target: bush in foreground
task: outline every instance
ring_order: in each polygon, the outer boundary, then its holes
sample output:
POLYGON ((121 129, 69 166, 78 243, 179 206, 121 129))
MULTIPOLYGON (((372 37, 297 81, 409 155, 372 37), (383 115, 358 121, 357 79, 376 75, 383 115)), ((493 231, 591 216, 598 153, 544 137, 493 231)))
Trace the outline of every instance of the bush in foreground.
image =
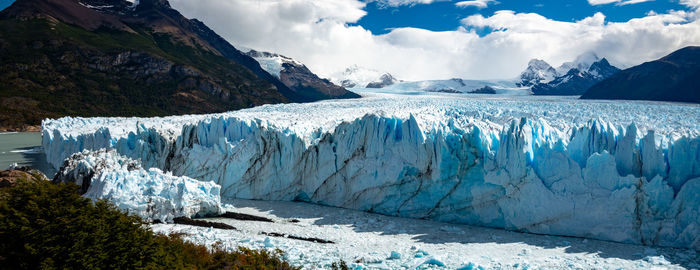
POLYGON ((295 269, 280 258, 280 253, 242 249, 235 252, 228 252, 218 247, 210 248, 184 241, 179 235, 166 236, 154 234, 139 217, 125 214, 106 201, 93 202, 78 195, 78 186, 65 184, 55 185, 45 181, 18 181, 15 187, 0 189, 0 268, 7 269, 203 269, 295 269))

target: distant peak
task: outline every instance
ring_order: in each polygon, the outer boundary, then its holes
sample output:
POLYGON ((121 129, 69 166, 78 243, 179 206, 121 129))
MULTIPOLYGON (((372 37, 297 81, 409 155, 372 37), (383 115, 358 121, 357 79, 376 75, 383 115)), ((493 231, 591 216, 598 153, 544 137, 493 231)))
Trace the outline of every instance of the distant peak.
POLYGON ((606 58, 603 58, 598 61, 596 63, 608 65, 610 65, 610 64, 606 58))
POLYGON ((538 59, 533 59, 528 62, 528 68, 520 74, 520 82, 517 83, 518 86, 531 86, 535 84, 552 81, 556 76, 556 72, 552 66, 546 62, 542 60, 538 59))
POLYGON ((528 66, 541 66, 545 65, 549 66, 549 65, 546 61, 538 59, 532 59, 528 62, 528 66))

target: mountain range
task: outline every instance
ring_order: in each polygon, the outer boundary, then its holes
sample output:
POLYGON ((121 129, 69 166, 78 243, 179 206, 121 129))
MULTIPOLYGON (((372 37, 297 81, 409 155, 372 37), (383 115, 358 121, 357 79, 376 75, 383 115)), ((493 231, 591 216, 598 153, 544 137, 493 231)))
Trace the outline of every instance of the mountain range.
POLYGON ((240 51, 197 19, 188 19, 172 8, 166 0, 141 0, 134 3, 122 0, 18 0, 0 13, 0 86, 0 127, 4 129, 20 129, 29 125, 38 125, 42 119, 66 116, 156 116, 180 114, 221 112, 270 103, 303 102, 329 98, 357 97, 353 93, 331 84, 291 86, 264 70, 256 60, 240 51))
POLYGON ((592 85, 616 73, 620 70, 613 66, 604 58, 598 57, 595 53, 589 52, 579 56, 573 61, 564 63, 556 69, 543 60, 533 59, 528 63, 528 67, 520 75, 516 80, 470 80, 458 78, 443 80, 403 81, 396 80, 391 74, 370 69, 354 66, 348 68, 343 72, 333 76, 333 81, 345 87, 352 88, 380 88, 386 92, 397 92, 414 91, 452 93, 495 93, 513 95, 523 95, 531 93, 537 95, 581 95, 592 85))
POLYGON ((679 50, 661 59, 623 70, 611 65, 606 58, 602 58, 592 52, 584 53, 571 62, 566 62, 556 68, 543 60, 532 59, 525 70, 516 79, 506 80, 471 80, 456 78, 444 80, 402 81, 393 80, 391 74, 354 66, 334 76, 334 81, 347 87, 374 88, 383 88, 377 91, 390 93, 433 92, 463 94, 477 93, 515 95, 580 95, 584 99, 618 99, 691 102, 700 103, 700 85, 696 81, 700 76, 700 46, 691 46, 679 50))
POLYGON ((523 87, 530 87, 531 91, 536 95, 581 95, 587 91, 592 85, 609 77, 618 72, 620 70, 613 66, 604 58, 599 58, 595 53, 586 53, 578 57, 572 62, 567 62, 563 64, 558 68, 554 68, 543 60, 534 59, 530 61, 527 68, 520 76, 517 85, 523 87))
POLYGON ((614 99, 668 101, 689 102, 700 103, 700 84, 698 80, 700 76, 700 46, 691 46, 680 49, 660 59, 642 64, 619 72, 592 86, 586 93, 581 96, 582 99, 614 99))

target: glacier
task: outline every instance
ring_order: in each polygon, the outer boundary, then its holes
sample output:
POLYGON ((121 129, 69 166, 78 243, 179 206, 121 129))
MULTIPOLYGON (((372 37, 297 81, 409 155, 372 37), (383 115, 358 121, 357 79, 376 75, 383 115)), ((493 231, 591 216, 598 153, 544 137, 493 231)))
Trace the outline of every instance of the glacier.
POLYGON ((143 168, 152 168, 203 181, 212 181, 221 186, 220 197, 263 200, 304 201, 389 215, 483 226, 535 233, 582 237, 628 243, 700 249, 700 137, 700 107, 696 105, 646 102, 590 101, 553 97, 466 97, 450 95, 403 95, 364 93, 364 98, 356 100, 336 100, 305 104, 268 105, 228 113, 157 118, 64 118, 44 121, 42 144, 48 160, 58 169, 70 155, 87 150, 112 149, 121 155, 141 162, 143 168))
POLYGON ((133 160, 120 155, 113 150, 100 149, 96 151, 85 150, 72 156, 65 160, 64 164, 54 178, 54 183, 74 183, 80 186, 84 197, 95 200, 104 199, 111 201, 119 208, 129 213, 138 215, 147 221, 155 221, 170 222, 176 217, 198 217, 215 216, 222 213, 222 208, 220 194, 220 186, 212 182, 200 181, 183 176, 178 177, 164 172, 156 168, 143 169, 138 160, 133 160))

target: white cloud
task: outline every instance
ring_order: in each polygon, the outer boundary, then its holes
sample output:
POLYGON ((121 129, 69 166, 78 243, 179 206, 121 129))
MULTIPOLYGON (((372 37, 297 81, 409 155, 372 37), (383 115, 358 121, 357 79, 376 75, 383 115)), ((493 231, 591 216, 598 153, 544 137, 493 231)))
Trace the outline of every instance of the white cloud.
MULTIPOLYGON (((491 16, 474 15, 463 19, 461 27, 452 31, 437 32, 414 28, 397 28, 385 35, 374 35, 362 26, 349 26, 367 14, 364 10, 366 3, 358 0, 171 0, 171 4, 186 16, 198 18, 235 45, 280 53, 297 59, 322 76, 327 76, 354 64, 378 70, 387 71, 404 80, 441 79, 456 77, 465 78, 508 78, 517 76, 532 58, 544 59, 555 66, 575 58, 579 54, 592 50, 607 58, 614 64, 627 67, 661 57, 679 48, 690 45, 700 45, 700 23, 697 19, 699 11, 672 11, 618 23, 606 22, 604 14, 598 13, 577 22, 555 21, 534 13, 518 13, 511 11, 500 11, 491 16), (481 28, 497 29, 484 37, 477 34, 481 28)), ((689 6, 697 4, 700 0, 686 0, 689 6)))
POLYGON ((680 0, 680 3, 687 6, 692 8, 696 8, 700 7, 700 0, 680 0))
POLYGON ((365 2, 376 2, 380 5, 378 6, 388 7, 409 6, 411 6, 419 4, 430 4, 434 2, 445 1, 451 1, 449 0, 368 0, 365 2))
POLYGON ((626 5, 641 3, 646 2, 653 1, 655 0, 588 0, 589 5, 601 5, 614 3, 619 6, 626 5))
POLYGON ((488 7, 489 3, 493 2, 497 2, 494 0, 471 0, 467 1, 460 1, 455 4, 456 6, 461 7, 476 7, 480 9, 488 7))

